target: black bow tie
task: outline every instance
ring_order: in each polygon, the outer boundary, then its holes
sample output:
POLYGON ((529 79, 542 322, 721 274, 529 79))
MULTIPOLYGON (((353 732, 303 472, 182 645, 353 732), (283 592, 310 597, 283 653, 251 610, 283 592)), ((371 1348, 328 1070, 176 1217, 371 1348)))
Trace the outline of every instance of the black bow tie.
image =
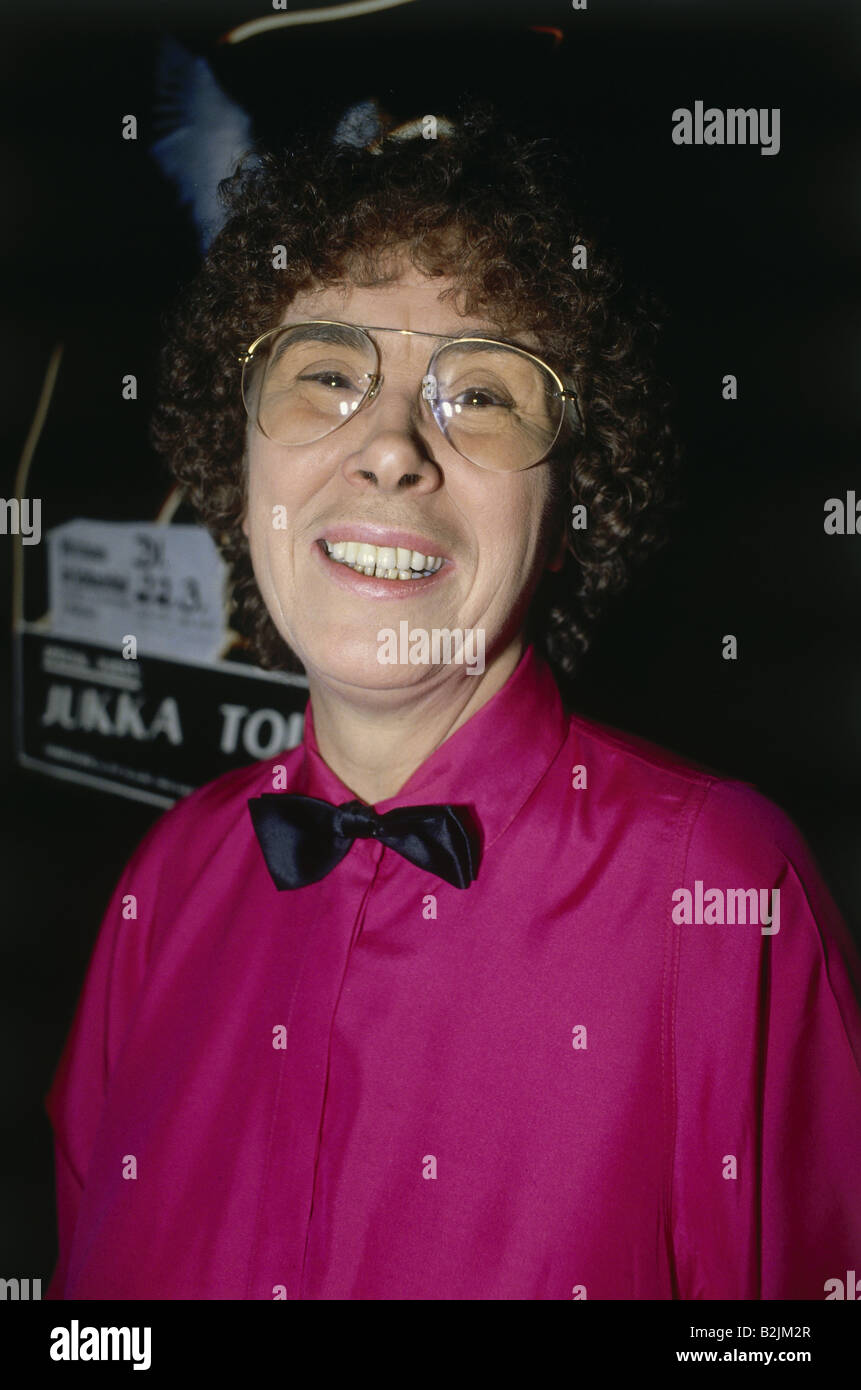
POLYGON ((279 890, 298 888, 322 879, 344 858, 355 838, 374 838, 423 869, 464 890, 475 879, 479 856, 467 820, 451 805, 431 805, 397 808, 381 815, 357 800, 338 806, 316 798, 290 793, 266 793, 248 801, 254 828, 273 881, 279 890))

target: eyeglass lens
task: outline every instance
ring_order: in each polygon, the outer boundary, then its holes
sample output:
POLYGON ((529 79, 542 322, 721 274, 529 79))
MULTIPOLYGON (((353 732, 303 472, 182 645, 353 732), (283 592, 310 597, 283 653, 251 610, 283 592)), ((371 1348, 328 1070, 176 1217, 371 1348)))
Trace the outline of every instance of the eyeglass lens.
MULTIPOLYGON (((512 347, 468 340, 444 343, 431 357, 422 385, 422 394, 443 433, 457 451, 480 466, 499 471, 520 470, 542 459, 557 438, 565 409, 551 374, 531 357, 512 347)), ((361 329, 339 324, 305 324, 287 327, 269 340, 268 350, 254 356, 243 374, 243 391, 250 416, 270 439, 286 445, 308 444, 321 439, 352 416, 364 402, 380 370, 375 344, 361 329)))

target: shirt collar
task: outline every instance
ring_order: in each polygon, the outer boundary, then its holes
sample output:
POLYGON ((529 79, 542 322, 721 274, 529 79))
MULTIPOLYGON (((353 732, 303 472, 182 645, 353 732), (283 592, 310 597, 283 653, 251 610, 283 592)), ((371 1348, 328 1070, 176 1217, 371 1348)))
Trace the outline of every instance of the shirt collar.
MULTIPOLYGON (((547 771, 567 736, 568 721, 551 671, 530 644, 504 686, 463 725, 428 756, 396 795, 374 805, 381 814, 396 807, 444 803, 469 807, 480 826, 485 850, 504 832, 547 771)), ((302 764, 295 790, 337 804, 357 799, 323 760, 318 748, 310 703, 306 709, 302 764)))

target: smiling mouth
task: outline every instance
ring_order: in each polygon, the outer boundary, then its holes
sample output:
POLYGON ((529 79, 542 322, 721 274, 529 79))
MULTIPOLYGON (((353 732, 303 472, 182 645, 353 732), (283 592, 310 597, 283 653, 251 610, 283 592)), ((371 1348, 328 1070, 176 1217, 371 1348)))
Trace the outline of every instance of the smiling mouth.
POLYGON ((408 581, 427 577, 435 573, 444 563, 444 558, 427 555, 401 547, 378 546, 364 542, 346 541, 331 542, 322 538, 319 543, 329 558, 366 576, 392 580, 408 581))

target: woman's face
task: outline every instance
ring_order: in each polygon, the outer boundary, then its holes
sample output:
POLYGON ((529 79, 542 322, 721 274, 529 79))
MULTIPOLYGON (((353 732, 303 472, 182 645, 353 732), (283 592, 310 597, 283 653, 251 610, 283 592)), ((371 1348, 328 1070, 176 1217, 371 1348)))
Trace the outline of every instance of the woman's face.
MULTIPOLYGON (((380 394, 348 423, 315 443, 286 447, 274 442, 249 423, 247 438, 248 502, 244 523, 258 586, 277 629, 305 666, 310 680, 372 692, 463 678, 466 658, 483 642, 485 670, 517 644, 531 596, 544 568, 558 568, 562 556, 548 556, 549 464, 543 464, 518 472, 494 474, 459 455, 421 407, 422 382, 434 343, 430 338, 378 334, 384 380, 380 394), (386 629, 400 633, 403 620, 414 630, 484 631, 457 664, 390 664, 379 659, 386 629), (428 579, 388 580, 363 575, 327 555, 323 542, 366 542, 395 551, 395 568, 408 550, 443 562, 428 579)), ((408 266, 397 280, 378 288, 325 288, 297 296, 282 317, 283 323, 325 319, 454 335, 470 329, 500 337, 491 320, 467 320, 437 296, 452 283, 447 279, 430 279, 408 266)))

